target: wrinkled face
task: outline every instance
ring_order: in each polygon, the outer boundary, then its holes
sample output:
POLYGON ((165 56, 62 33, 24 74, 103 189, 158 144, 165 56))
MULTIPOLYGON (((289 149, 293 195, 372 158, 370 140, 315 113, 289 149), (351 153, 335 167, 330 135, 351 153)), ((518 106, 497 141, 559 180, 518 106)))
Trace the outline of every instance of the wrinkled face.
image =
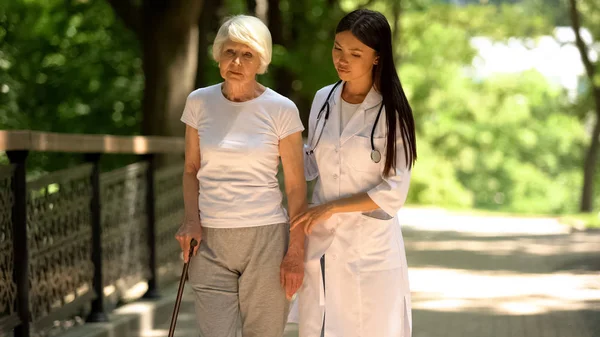
POLYGON ((241 43, 235 42, 228 40, 223 44, 220 56, 219 63, 220 75, 224 80, 241 84, 249 82, 255 79, 260 66, 260 59, 258 53, 246 45, 241 43))
POLYGON ((341 80, 350 81, 372 76, 372 69, 378 62, 378 57, 376 51, 363 43, 349 31, 344 31, 336 34, 332 55, 334 65, 341 80))

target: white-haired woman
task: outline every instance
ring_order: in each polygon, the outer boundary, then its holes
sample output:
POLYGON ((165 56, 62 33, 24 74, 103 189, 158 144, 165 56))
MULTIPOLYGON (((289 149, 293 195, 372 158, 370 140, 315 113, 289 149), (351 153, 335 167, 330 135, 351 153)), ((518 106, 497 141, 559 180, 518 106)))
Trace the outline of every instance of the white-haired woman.
POLYGON ((265 72, 271 60, 272 46, 270 31, 258 18, 241 15, 230 18, 219 29, 213 45, 213 57, 218 63, 223 83, 196 90, 189 95, 181 120, 186 124, 185 140, 186 144, 183 186, 185 209, 185 220, 176 236, 184 253, 189 251, 191 238, 196 239, 200 244, 190 262, 189 280, 195 295, 195 304, 201 337, 235 337, 240 316, 243 337, 282 337, 289 309, 289 300, 301 285, 303 279, 304 235, 300 227, 290 233, 288 220, 306 209, 306 188, 304 177, 301 133, 304 129, 297 108, 293 102, 257 82, 256 76, 265 72), (276 176, 280 158, 283 166, 285 189, 288 200, 288 212, 282 207, 282 195, 276 176))

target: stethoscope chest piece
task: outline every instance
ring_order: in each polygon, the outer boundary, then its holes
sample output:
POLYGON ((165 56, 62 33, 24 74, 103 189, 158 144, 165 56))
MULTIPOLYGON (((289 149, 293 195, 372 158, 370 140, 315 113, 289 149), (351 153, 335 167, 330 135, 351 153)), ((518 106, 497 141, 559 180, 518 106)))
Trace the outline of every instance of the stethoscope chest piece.
POLYGON ((373 162, 375 163, 379 163, 381 159, 381 153, 377 150, 372 150, 370 155, 373 162))
MULTIPOLYGON (((318 133, 318 137, 314 143, 315 135, 317 132, 313 133, 309 141, 306 151, 306 155, 312 155, 314 150, 319 143, 329 116, 330 110, 330 106, 329 101, 336 89, 342 82, 340 79, 333 87, 330 91, 317 116, 316 122, 315 131, 319 129, 318 126, 322 119, 320 131, 318 133)), ((381 160, 381 153, 375 148, 374 141, 374 133, 384 106, 383 100, 380 104, 379 110, 372 128, 370 140, 371 140, 371 150, 370 156, 371 160, 375 163, 379 163, 381 160)))

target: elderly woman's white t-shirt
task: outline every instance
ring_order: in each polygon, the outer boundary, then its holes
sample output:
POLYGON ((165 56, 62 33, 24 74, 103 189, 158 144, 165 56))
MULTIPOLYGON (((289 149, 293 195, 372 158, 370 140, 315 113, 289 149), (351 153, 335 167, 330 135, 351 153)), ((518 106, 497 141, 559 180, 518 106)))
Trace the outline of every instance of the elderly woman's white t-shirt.
POLYGON ((257 98, 244 102, 231 102, 224 97, 220 84, 196 90, 188 96, 181 121, 198 130, 200 142, 201 166, 197 174, 199 182, 199 208, 202 225, 207 227, 223 228, 250 227, 289 222, 287 214, 282 205, 282 196, 276 176, 279 162, 279 144, 280 140, 296 132, 304 130, 297 107, 292 101, 268 88, 257 98))

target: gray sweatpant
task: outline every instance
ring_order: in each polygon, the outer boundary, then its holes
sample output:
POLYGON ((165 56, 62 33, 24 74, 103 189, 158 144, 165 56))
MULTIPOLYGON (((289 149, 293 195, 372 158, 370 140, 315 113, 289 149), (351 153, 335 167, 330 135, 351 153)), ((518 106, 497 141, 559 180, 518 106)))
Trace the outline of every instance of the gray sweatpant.
POLYGON ((242 337, 281 337, 284 331, 290 304, 280 283, 280 265, 287 250, 289 237, 289 224, 277 224, 256 227, 236 228, 202 228, 203 236, 197 255, 191 259, 188 275, 191 287, 195 294, 195 307, 201 337, 235 337, 239 318, 241 318, 242 337))

